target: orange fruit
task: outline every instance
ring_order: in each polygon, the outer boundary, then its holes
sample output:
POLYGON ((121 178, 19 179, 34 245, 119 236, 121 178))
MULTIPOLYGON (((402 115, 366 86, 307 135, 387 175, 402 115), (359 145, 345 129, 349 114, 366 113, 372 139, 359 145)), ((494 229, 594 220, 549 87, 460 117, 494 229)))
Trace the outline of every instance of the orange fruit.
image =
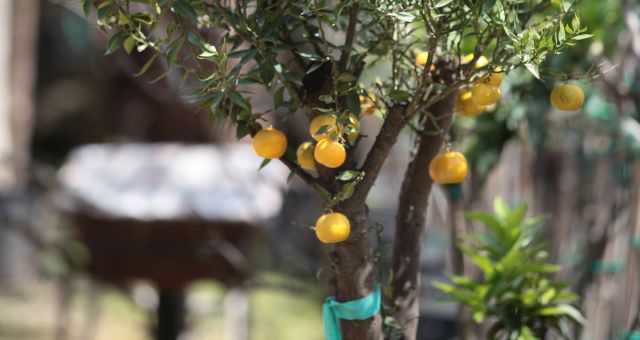
POLYGON ((505 74, 500 67, 496 67, 495 72, 493 72, 481 78, 476 82, 479 83, 483 83, 490 84, 496 86, 500 86, 503 80, 504 80, 505 74))
POLYGON ((455 102, 455 112, 460 115, 472 117, 477 115, 485 111, 487 107, 483 106, 476 105, 472 100, 472 91, 469 89, 464 89, 459 91, 455 102))
MULTIPOLYGON (((477 69, 481 68, 489 64, 489 61, 486 57, 481 55, 482 56, 479 56, 474 67, 477 69)), ((463 65, 467 64, 473 60, 474 56, 474 54, 468 54, 463 57, 461 64, 462 63, 463 65)))
POLYGON ((316 144, 314 151, 314 157, 317 162, 329 168, 338 168, 345 162, 346 158, 346 151, 343 145, 337 141, 333 141, 328 138, 322 140, 316 144))
POLYGON ((313 154, 314 147, 311 142, 306 142, 301 144, 298 148, 296 152, 296 157, 299 165, 304 169, 310 171, 316 171, 316 167, 313 154))
POLYGON ((478 83, 473 86, 471 99, 475 105, 480 106, 487 106, 492 105, 498 102, 501 96, 500 88, 491 84, 482 83, 478 83))
POLYGON ((280 131, 270 127, 259 131, 253 136, 252 143, 254 150, 258 156, 270 159, 279 158, 283 156, 287 147, 287 140, 285 135, 280 131))
POLYGON ((584 92, 578 85, 566 83, 564 84, 560 84, 555 86, 550 95, 550 99, 552 106, 558 110, 567 111, 572 111, 579 110, 582 106, 584 102, 584 92))
POLYGON ((429 166, 429 175, 436 183, 443 184, 454 184, 461 183, 466 177, 468 173, 468 164, 466 158, 462 153, 455 151, 447 151, 440 154, 433 158, 429 166))
MULTIPOLYGON (((416 54, 415 61, 417 65, 423 68, 424 68, 428 61, 429 53, 425 51, 424 52, 420 52, 416 54)), ((434 72, 436 69, 435 65, 432 63, 429 70, 430 72, 434 72)))
POLYGON ((420 67, 424 67, 427 63, 428 61, 429 53, 425 51, 424 51, 416 54, 415 59, 416 64, 420 66, 420 67))
POLYGON ((324 243, 336 243, 341 242, 347 239, 350 233, 350 221, 344 214, 338 213, 330 213, 320 216, 316 223, 315 228, 316 235, 319 240, 324 243))
POLYGON ((377 100, 374 94, 370 93, 369 92, 368 97, 361 95, 359 96, 359 100, 361 105, 361 114, 364 115, 372 115, 377 109, 378 108, 374 105, 377 100))
POLYGON ((325 138, 330 137, 332 133, 337 132, 338 130, 337 122, 335 117, 327 115, 320 115, 313 118, 309 126, 309 131, 312 137, 317 141, 319 141, 325 138), (318 132, 324 126, 328 126, 329 128, 321 133, 318 132))

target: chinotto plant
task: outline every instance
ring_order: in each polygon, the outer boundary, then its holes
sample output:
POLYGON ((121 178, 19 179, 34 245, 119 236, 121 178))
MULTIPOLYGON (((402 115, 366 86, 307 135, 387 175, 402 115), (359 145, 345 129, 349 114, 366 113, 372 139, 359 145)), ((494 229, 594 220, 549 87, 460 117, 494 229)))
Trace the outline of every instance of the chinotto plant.
POLYGON ((480 323, 486 320, 491 325, 486 335, 487 339, 543 339, 552 333, 566 339, 570 339, 569 328, 570 323, 581 323, 585 321, 580 312, 571 303, 577 300, 576 295, 566 290, 569 285, 563 282, 554 281, 548 277, 561 268, 557 265, 546 262, 547 252, 543 249, 545 244, 536 241, 537 227, 543 218, 524 219, 528 207, 524 204, 511 208, 499 198, 494 201, 494 213, 470 212, 465 214, 467 218, 482 223, 486 232, 466 235, 465 240, 458 245, 465 256, 481 271, 481 278, 476 279, 463 276, 450 275, 452 283, 434 282, 434 286, 446 294, 447 298, 458 302, 470 311, 474 321, 480 323))
MULTIPOLYGON (((465 156, 453 147, 441 152, 443 144, 458 145, 447 133, 454 116, 489 115, 509 91, 502 92, 503 83, 515 69, 525 68, 536 78, 550 74, 564 74, 563 70, 538 69, 549 55, 560 53, 590 37, 577 12, 578 1, 520 0, 195 0, 82 0, 84 11, 109 38, 105 52, 135 54, 141 65, 137 76, 179 87, 212 121, 234 127, 238 139, 251 137, 256 154, 264 159, 262 165, 280 161, 325 200, 325 208, 312 231, 330 252, 335 298, 328 306, 325 333, 328 339, 379 340, 384 337, 379 292, 383 274, 390 273, 390 288, 385 290, 389 308, 382 311, 395 317, 403 340, 415 340, 419 320, 421 243, 431 186, 461 183, 469 171, 465 156), (397 207, 390 271, 377 272, 366 201, 401 132, 408 128, 416 133, 398 199, 388 199, 390 207, 397 207), (361 120, 382 120, 380 130, 361 132, 361 120), (292 126, 294 121, 304 122, 305 126, 292 126), (341 314, 341 307, 354 312, 341 314)), ((559 110, 579 111, 585 96, 581 93, 584 77, 569 75, 559 78, 569 86, 562 86, 551 98, 559 110)))

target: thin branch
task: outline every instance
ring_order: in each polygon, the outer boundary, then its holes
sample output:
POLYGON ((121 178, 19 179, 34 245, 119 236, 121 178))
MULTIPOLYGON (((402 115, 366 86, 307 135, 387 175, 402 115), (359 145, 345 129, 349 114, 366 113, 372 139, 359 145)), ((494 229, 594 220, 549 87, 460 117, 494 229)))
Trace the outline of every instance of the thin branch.
POLYGON ((341 56, 339 62, 340 69, 344 70, 346 68, 351 49, 353 48, 353 44, 355 39, 356 28, 358 21, 359 6, 356 2, 351 8, 349 14, 349 21, 347 29, 345 42, 341 56))
POLYGON ((293 161, 287 158, 283 157, 279 158, 280 162, 281 162, 295 174, 304 182, 315 189, 320 185, 316 179, 304 170, 293 161))

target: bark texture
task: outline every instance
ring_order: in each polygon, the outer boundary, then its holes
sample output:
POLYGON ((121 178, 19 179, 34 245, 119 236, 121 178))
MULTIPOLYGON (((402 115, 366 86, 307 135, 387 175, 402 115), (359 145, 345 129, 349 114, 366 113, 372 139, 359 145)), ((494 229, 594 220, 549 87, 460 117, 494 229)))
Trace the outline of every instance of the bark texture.
POLYGON ((412 153, 412 157, 406 171, 400 194, 398 210, 396 217, 396 226, 392 257, 392 265, 394 276, 392 284, 393 292, 392 301, 395 312, 395 317, 399 324, 403 326, 403 339, 416 339, 419 313, 420 279, 420 262, 421 242, 426 220, 426 213, 433 180, 428 175, 429 163, 439 151, 443 143, 443 135, 435 132, 439 129, 448 130, 451 120, 455 93, 433 104, 429 110, 431 117, 425 116, 421 124, 422 132, 416 139, 412 153))
MULTIPOLYGON (((360 169, 365 172, 364 179, 358 184, 352 197, 341 204, 337 210, 348 216, 351 223, 351 234, 348 240, 337 244, 330 254, 335 275, 336 296, 337 300, 342 302, 357 299, 372 293, 376 284, 376 272, 371 248, 365 200, 378 175, 383 164, 403 127, 405 126, 407 118, 405 108, 398 106, 391 109, 365 161, 360 169)), ((365 320, 341 321, 342 335, 344 340, 378 340, 383 338, 381 316, 378 314, 373 317, 365 320)))

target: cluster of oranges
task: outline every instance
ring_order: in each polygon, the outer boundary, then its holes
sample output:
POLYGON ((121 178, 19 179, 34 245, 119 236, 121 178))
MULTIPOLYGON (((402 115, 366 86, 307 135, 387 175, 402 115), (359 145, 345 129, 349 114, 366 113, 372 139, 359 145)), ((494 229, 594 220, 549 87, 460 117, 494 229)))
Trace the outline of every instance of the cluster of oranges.
MULTIPOLYGON (((299 166, 308 171, 316 171, 316 162, 328 168, 337 168, 343 165, 347 156, 343 142, 345 137, 348 142, 353 143, 358 137, 360 129, 360 122, 354 114, 349 114, 345 123, 339 122, 334 116, 322 114, 312 119, 309 126, 309 133, 315 142, 304 142, 297 148, 296 156, 299 166)), ((501 95, 500 86, 505 77, 504 71, 499 67, 495 67, 472 84, 461 89, 457 95, 454 108, 455 113, 463 116, 472 117, 480 114, 500 100, 501 95)), ((447 185, 461 183, 467 176, 469 168, 466 158, 461 152, 451 150, 450 144, 447 144, 444 152, 434 157, 429 166, 429 176, 437 183, 447 185)), ((331 212, 320 216, 315 225, 316 236, 323 243, 337 243, 346 240, 350 233, 350 221, 343 213, 331 212)), ((253 146, 256 153, 261 157, 270 159, 282 157, 287 150, 287 138, 282 132, 270 127, 257 132, 253 138, 253 146)), ((558 110, 569 111, 580 110, 584 101, 584 93, 578 85, 567 83, 556 85, 550 95, 550 100, 553 107, 558 110)), ((376 96, 370 93, 359 97, 362 115, 371 115, 378 110, 376 96)), ((421 52, 416 55, 416 64, 421 67, 425 67, 429 57, 428 52, 421 52)), ((484 55, 476 59, 475 69, 481 69, 489 65, 489 60, 484 55)), ((466 55, 461 64, 467 64, 474 59, 474 55, 466 55)), ((435 66, 431 65, 430 71, 434 72, 435 66)))
MULTIPOLYGON (((472 117, 480 114, 500 100, 501 95, 500 86, 505 77, 504 71, 499 67, 495 67, 476 81, 470 86, 462 88, 457 95, 454 108, 455 113, 463 116, 472 117)), ((457 151, 451 151, 448 144, 444 152, 434 157, 429 166, 429 173, 434 182, 441 184, 457 184, 462 182, 468 174, 468 164, 464 155, 457 151)), ((558 110, 569 111, 579 110, 582 106, 584 101, 584 93, 578 85, 567 83, 556 85, 550 95, 550 101, 553 107, 558 110)), ((422 68, 426 65, 428 58, 428 52, 421 52, 416 55, 416 64, 422 68)), ((476 70, 481 69, 489 65, 489 60, 483 56, 479 56, 474 66, 476 70)), ((474 59, 474 55, 465 55, 461 63, 466 65, 474 59)))
MULTIPOLYGON (((360 132, 360 122, 354 114, 349 113, 344 124, 338 121, 334 116, 323 114, 314 117, 309 124, 309 133, 315 142, 304 142, 296 149, 296 158, 300 167, 308 171, 316 172, 316 162, 328 168, 337 168, 343 165, 347 156, 345 148, 341 140, 345 137, 348 142, 354 143, 360 132)), ((315 229, 316 235, 322 243, 336 243, 346 240, 350 233, 350 223, 346 215, 336 212, 324 214, 317 220, 315 229)), ((255 152, 261 157, 270 159, 283 157, 287 148, 287 138, 281 131, 268 127, 255 134, 252 142, 255 152)), ((368 97, 360 96, 363 115, 371 115, 377 110, 375 97, 369 93, 368 97)))

